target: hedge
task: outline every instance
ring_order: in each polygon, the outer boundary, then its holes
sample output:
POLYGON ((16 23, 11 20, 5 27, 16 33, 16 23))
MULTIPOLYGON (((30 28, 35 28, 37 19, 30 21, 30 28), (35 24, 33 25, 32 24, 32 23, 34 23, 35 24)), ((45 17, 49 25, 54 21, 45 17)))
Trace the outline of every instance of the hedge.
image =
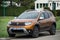
MULTIPOLYGON (((25 7, 18 7, 20 8, 16 7, 7 7, 9 8, 5 8, 5 16, 17 16, 19 15, 24 11, 28 9, 25 7)), ((3 9, 4 8, 0 7, 0 16, 3 16, 3 9)))
MULTIPOLYGON (((17 7, 14 6, 5 8, 6 9, 5 12, 6 10, 5 14, 6 12, 5 16, 18 16, 19 15, 26 10, 31 8, 35 6, 28 7, 26 6, 17 7)), ((0 16, 3 16, 3 9, 4 8, 0 7, 0 16)), ((56 13, 57 16, 60 16, 60 10, 57 10, 56 13)))

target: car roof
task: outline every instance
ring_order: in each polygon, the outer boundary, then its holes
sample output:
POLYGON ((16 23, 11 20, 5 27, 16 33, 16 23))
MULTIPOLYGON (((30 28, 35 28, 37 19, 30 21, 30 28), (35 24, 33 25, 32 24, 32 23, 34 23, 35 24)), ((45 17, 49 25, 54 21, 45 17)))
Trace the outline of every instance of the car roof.
POLYGON ((38 12, 36 10, 28 9, 30 10, 26 10, 25 12, 38 12))
POLYGON ((39 11, 30 9, 23 12, 35 12, 39 13, 46 12, 52 12, 50 11, 45 9, 41 11, 39 11))

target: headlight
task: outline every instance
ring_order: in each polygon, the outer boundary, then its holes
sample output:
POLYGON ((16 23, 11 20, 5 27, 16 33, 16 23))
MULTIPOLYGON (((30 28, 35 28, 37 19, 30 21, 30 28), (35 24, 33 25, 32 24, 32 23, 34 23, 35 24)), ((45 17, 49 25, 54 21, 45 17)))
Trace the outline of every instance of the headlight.
POLYGON ((30 22, 25 22, 25 25, 30 25, 32 23, 30 22))
POLYGON ((8 25, 12 24, 10 23, 12 22, 8 22, 8 25))

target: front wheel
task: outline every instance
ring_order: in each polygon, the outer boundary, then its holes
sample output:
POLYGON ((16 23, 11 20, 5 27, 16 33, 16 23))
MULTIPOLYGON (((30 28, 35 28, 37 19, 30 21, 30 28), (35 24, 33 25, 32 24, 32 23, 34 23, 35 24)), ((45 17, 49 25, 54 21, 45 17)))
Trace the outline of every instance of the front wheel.
POLYGON ((39 35, 39 31, 37 26, 35 26, 32 32, 32 37, 37 38, 39 35))
POLYGON ((15 37, 15 34, 9 34, 9 37, 15 37))
POLYGON ((15 34, 11 34, 9 31, 9 28, 7 28, 7 32, 10 38, 11 37, 15 37, 15 34))

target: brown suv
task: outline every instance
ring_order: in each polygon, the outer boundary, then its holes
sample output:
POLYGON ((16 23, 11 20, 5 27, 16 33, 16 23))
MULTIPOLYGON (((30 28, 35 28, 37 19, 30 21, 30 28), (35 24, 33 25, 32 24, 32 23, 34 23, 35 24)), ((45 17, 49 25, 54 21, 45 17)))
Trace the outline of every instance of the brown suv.
POLYGON ((46 10, 38 12, 39 11, 32 10, 34 11, 26 11, 24 12, 20 15, 14 19, 8 22, 7 29, 7 31, 9 35, 9 37, 13 37, 17 34, 24 34, 31 35, 33 37, 38 37, 39 33, 43 31, 48 31, 51 35, 55 35, 56 31, 56 21, 54 16, 52 12, 46 10))

